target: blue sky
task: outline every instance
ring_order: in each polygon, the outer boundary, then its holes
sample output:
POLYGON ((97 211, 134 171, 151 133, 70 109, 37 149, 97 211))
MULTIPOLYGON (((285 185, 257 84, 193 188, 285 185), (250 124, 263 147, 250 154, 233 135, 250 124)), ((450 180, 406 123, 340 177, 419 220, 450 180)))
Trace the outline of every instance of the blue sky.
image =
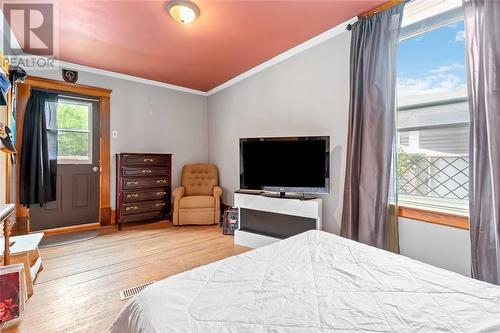
POLYGON ((400 97, 427 94, 443 94, 461 91, 465 91, 466 83, 466 78, 464 32, 464 27, 463 20, 431 31, 403 41, 399 45, 397 66, 398 88, 398 96, 400 97))

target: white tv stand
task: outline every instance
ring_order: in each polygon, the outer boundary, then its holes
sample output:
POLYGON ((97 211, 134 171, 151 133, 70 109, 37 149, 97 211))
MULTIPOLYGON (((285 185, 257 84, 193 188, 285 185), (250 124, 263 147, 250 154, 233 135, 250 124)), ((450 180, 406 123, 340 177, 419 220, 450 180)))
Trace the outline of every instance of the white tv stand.
POLYGON ((235 244, 253 248, 261 247, 302 232, 313 229, 321 230, 322 216, 322 199, 311 199, 305 200, 285 198, 269 197, 257 194, 237 193, 234 194, 234 206, 238 208, 239 215, 238 228, 235 232, 235 236, 234 240, 235 244))

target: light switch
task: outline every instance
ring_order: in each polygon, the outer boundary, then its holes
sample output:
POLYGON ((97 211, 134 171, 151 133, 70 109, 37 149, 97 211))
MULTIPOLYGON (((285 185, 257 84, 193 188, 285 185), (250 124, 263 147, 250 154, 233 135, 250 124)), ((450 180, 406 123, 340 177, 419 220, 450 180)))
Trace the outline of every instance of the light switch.
POLYGON ((113 130, 112 132, 112 136, 113 138, 117 138, 118 136, 118 130, 113 130))

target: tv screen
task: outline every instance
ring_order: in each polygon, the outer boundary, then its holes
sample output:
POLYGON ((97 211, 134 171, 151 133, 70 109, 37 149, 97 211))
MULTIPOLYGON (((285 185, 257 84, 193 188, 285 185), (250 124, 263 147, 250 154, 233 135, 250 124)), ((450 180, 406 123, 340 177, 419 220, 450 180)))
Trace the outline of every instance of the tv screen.
POLYGON ((240 139, 240 189, 265 190, 285 192, 328 193, 329 189, 329 137, 320 137, 253 138, 240 139))

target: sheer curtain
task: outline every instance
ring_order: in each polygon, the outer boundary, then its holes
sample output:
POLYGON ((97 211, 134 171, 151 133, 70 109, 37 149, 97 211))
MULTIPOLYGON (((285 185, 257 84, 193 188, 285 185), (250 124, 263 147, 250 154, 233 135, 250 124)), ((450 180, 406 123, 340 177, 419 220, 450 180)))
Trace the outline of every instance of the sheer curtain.
POLYGON ((352 26, 350 63, 350 102, 346 176, 344 191, 344 201, 341 230, 341 235, 367 244, 397 252, 398 248, 398 240, 396 206, 391 204, 390 199, 395 184, 391 173, 393 162, 396 121, 395 113, 396 56, 404 4, 404 2, 357 22, 352 26))
POLYGON ((500 1, 480 0, 464 0, 464 15, 466 46, 466 53, 468 68, 468 84, 470 119, 470 176, 469 180, 470 192, 470 229, 472 260, 472 274, 475 278, 500 285, 500 128, 500 1))

